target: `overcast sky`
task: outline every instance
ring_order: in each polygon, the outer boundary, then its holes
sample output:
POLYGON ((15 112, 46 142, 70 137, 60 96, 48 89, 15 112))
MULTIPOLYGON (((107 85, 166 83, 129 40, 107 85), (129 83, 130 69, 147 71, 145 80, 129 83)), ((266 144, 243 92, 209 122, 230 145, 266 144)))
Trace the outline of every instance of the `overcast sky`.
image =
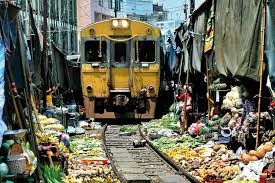
MULTIPOLYGON (((169 19, 174 19, 183 20, 185 16, 183 10, 184 10, 184 6, 183 6, 186 2, 188 5, 188 13, 189 11, 189 6, 190 0, 153 0, 154 4, 155 3, 163 4, 164 8, 165 9, 169 11, 168 18, 169 19)), ((199 7, 204 1, 205 0, 195 0, 195 8, 199 7)))

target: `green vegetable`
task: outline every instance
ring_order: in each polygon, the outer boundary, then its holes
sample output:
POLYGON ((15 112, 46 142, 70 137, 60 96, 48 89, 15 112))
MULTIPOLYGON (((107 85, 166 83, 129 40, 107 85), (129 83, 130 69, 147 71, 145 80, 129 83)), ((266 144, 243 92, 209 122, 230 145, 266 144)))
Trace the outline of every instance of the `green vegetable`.
POLYGON ((3 177, 7 175, 9 170, 7 164, 3 163, 1 163, 0 166, 0 177, 3 177))
POLYGON ((61 171, 60 166, 55 166, 57 165, 52 166, 44 165, 42 168, 43 178, 45 179, 46 183, 58 183, 62 182, 61 171))
POLYGON ((121 127, 119 131, 121 132, 125 132, 134 133, 138 130, 135 128, 126 126, 122 126, 124 127, 121 127))
POLYGON ((219 116, 218 115, 214 115, 211 120, 213 120, 214 121, 219 119, 219 116))

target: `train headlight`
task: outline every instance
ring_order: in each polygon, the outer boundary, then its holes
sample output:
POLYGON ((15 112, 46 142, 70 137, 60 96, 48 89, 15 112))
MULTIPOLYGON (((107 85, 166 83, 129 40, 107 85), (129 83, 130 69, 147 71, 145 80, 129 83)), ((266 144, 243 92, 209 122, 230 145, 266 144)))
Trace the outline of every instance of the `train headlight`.
POLYGON ((112 21, 111 19, 111 24, 113 29, 125 29, 129 28, 130 23, 128 19, 113 19, 112 21))
POLYGON ((121 24, 123 28, 128 28, 129 26, 129 24, 127 20, 121 20, 121 24))
POLYGON ((119 24, 119 21, 118 20, 114 20, 112 21, 112 25, 114 28, 118 28, 119 24))

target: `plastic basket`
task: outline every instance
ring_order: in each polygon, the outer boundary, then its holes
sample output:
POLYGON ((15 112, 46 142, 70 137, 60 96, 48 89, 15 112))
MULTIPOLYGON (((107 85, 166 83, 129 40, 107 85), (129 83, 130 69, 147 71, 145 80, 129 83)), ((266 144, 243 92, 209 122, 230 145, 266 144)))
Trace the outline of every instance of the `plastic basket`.
POLYGON ((9 173, 12 174, 22 174, 26 172, 26 158, 21 156, 10 156, 8 160, 7 159, 7 164, 9 169, 9 173))

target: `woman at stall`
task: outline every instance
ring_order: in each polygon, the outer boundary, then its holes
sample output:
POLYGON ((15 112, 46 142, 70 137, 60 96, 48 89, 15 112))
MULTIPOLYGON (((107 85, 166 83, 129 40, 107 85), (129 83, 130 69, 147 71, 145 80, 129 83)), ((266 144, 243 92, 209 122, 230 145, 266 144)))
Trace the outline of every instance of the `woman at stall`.
POLYGON ((182 110, 179 117, 180 127, 180 134, 183 134, 184 131, 187 127, 187 123, 189 114, 192 110, 192 87, 188 85, 185 85, 184 88, 185 92, 181 93, 181 95, 179 96, 177 95, 176 97, 177 101, 183 101, 184 105, 183 104, 182 110))

